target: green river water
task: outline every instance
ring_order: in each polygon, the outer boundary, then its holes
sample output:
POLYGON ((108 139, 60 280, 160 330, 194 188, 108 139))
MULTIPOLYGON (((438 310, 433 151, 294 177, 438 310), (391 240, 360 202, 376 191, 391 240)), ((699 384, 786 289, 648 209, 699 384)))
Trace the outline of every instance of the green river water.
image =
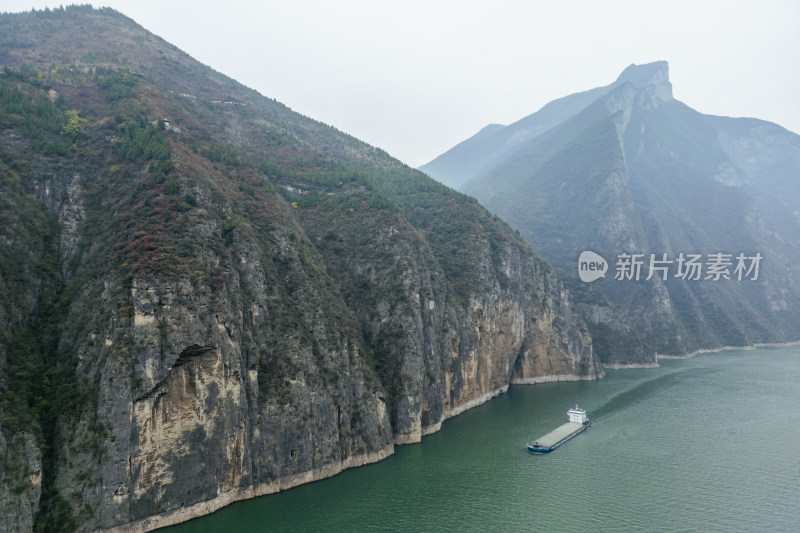
POLYGON ((608 371, 605 379, 594 382, 559 383, 511 387, 508 393, 443 423, 442 431, 424 438, 421 444, 398 446, 394 455, 382 462, 346 471, 334 477, 272 495, 235 503, 213 514, 164 530, 169 532, 272 531, 497 531, 644 532, 711 531, 800 532, 800 347, 705 354, 686 360, 661 360, 661 368, 608 371), (593 427, 547 455, 530 455, 524 445, 567 421, 566 410, 577 404, 586 409, 593 427))

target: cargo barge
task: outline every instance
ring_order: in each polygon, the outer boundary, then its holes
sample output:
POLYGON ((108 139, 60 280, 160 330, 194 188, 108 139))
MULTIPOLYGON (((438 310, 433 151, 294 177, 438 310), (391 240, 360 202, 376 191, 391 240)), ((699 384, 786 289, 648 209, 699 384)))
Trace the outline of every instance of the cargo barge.
POLYGON ((542 454, 552 451, 590 427, 591 423, 586 414, 585 410, 581 409, 576 405, 575 408, 569 410, 568 415, 570 421, 531 443, 526 444, 528 451, 535 454, 542 454))

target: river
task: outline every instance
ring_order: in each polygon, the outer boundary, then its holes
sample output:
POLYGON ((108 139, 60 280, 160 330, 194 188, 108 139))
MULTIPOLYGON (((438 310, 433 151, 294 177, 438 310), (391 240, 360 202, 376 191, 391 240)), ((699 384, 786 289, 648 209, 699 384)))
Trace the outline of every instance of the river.
POLYGON ((645 531, 649 532, 702 531, 796 531, 800 520, 800 346, 703 354, 687 360, 662 360, 658 369, 612 370, 600 381, 511 386, 509 392, 444 423, 441 431, 416 444, 397 447, 395 455, 381 462, 344 472, 334 477, 261 498, 238 502, 208 516, 163 530, 171 533, 237 531, 267 532, 290 531, 645 531), (577 404, 586 409, 593 427, 547 455, 530 455, 524 445, 567 421, 566 410, 577 404))

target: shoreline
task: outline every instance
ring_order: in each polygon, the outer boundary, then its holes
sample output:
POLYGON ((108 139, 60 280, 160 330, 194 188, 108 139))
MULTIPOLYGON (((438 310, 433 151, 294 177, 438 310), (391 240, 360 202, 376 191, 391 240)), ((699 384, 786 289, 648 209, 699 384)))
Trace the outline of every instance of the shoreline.
MULTIPOLYGON (((448 419, 456 416, 470 409, 483 404, 498 396, 507 392, 509 386, 508 384, 498 388, 493 391, 486 393, 479 397, 468 401, 443 413, 442 417, 437 423, 424 427, 421 432, 422 437, 438 432, 441 428, 442 424, 448 419)), ((415 442, 421 442, 421 438, 420 440, 415 442)))
POLYGON ((378 462, 394 454, 394 445, 391 444, 378 451, 349 457, 342 461, 325 465, 319 468, 278 479, 271 482, 232 489, 222 492, 213 499, 197 503, 109 528, 101 531, 109 533, 144 533, 165 527, 174 525, 207 515, 238 501, 250 499, 279 492, 304 484, 323 479, 332 477, 346 469, 362 466, 378 462))
POLYGON ((533 385, 546 383, 565 382, 588 381, 595 381, 604 378, 604 371, 606 368, 604 364, 603 368, 603 372, 600 372, 593 376, 589 375, 582 376, 574 374, 558 374, 528 378, 511 379, 510 385, 533 385))
POLYGON ((604 364, 605 369, 610 370, 642 369, 648 369, 659 368, 660 366, 657 361, 650 363, 616 363, 604 364))
POLYGON ((714 348, 705 348, 693 351, 687 354, 678 355, 670 354, 657 354, 657 357, 663 359, 689 359, 697 355, 708 353, 715 353, 725 351, 750 351, 762 348, 776 348, 796 346, 800 345, 800 340, 780 343, 756 343, 744 346, 726 346, 714 348))

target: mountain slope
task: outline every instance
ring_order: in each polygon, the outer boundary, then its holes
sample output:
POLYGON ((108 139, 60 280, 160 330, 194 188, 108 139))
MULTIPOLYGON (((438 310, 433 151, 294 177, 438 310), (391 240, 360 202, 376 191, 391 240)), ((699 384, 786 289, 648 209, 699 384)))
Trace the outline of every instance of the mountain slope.
POLYGON ((509 227, 474 202, 354 138, 298 114, 214 72, 111 9, 71 8, 0 17, 0 169, 3 173, 0 248, 0 326, 0 379, 3 461, 0 467, 0 514, 7 530, 91 530, 125 525, 144 530, 191 518, 236 500, 276 491, 388 456, 396 443, 414 442, 439 428, 444 419, 505 390, 509 383, 554 379, 593 379, 603 375, 589 335, 555 274, 509 227))
MULTIPOLYGON (((628 67, 614 84, 559 100, 568 101, 588 95, 595 99, 576 112, 561 115, 558 121, 546 122, 549 128, 490 161, 462 189, 514 226, 544 257, 560 270, 590 327, 598 354, 607 364, 652 363, 654 353, 684 353, 702 348, 797 340, 800 295, 798 202, 800 198, 800 137, 776 125, 752 119, 735 119, 702 115, 673 98, 666 62, 628 67), (679 258, 699 253, 705 268, 716 253, 726 254, 728 280, 704 271, 697 281, 679 275, 679 258), (587 284, 578 279, 578 257, 585 249, 597 253, 609 263, 607 276, 587 284), (739 253, 748 259, 761 255, 759 279, 736 280, 739 253), (640 280, 622 278, 620 254, 642 254, 640 280), (667 274, 649 268, 667 266, 667 274)), ((476 153, 498 153, 492 141, 485 139, 470 144, 476 153)), ((518 131, 510 126, 491 135, 496 139, 513 137, 518 131)), ((434 161, 460 161, 460 152, 455 148, 434 161)), ((549 106, 519 122, 541 122, 549 106)), ((440 168, 425 166, 435 178, 440 168)), ((451 178, 446 170, 441 173, 443 182, 451 178)))

